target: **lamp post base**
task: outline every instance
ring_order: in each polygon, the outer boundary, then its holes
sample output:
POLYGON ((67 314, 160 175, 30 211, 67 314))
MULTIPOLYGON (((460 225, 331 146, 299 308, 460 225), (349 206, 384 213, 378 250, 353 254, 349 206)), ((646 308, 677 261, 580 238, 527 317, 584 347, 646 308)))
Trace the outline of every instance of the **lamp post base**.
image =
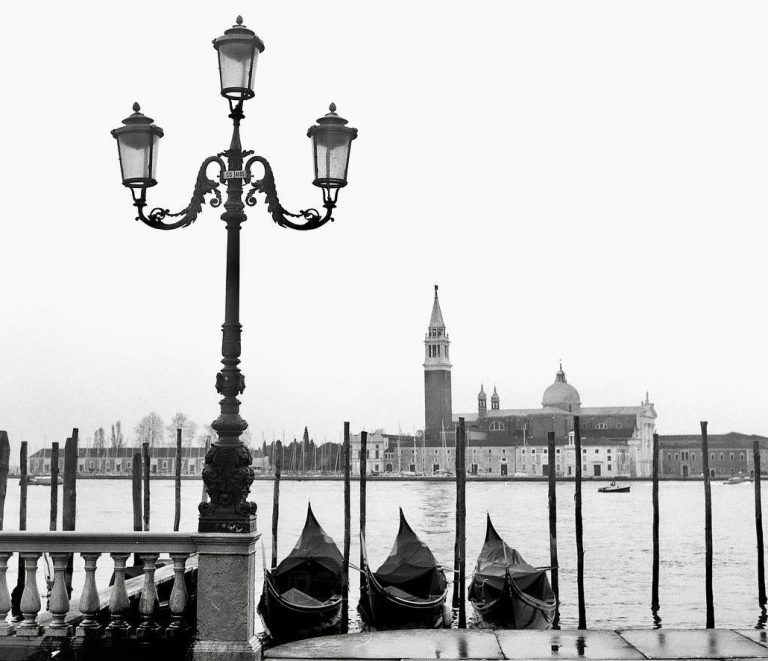
POLYGON ((257 531, 257 519, 256 515, 246 517, 234 515, 228 517, 223 514, 207 516, 203 515, 199 516, 198 532, 203 533, 253 533, 257 531))
POLYGON ((251 467, 251 453, 243 443, 213 443, 206 456, 202 476, 210 501, 200 503, 199 508, 200 513, 198 531, 203 532, 232 533, 250 533, 256 531, 256 504, 247 500, 254 477, 254 473, 251 467))

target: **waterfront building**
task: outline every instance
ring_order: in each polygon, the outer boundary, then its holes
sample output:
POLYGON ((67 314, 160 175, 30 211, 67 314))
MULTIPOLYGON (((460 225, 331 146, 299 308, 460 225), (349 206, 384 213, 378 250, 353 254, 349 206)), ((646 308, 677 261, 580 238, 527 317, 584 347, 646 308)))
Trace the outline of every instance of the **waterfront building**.
POLYGON ((435 285, 435 294, 425 344, 425 423, 421 463, 416 451, 416 464, 420 463, 424 473, 453 473, 454 467, 455 428, 460 416, 464 418, 467 430, 467 449, 466 464, 470 474, 505 476, 517 474, 528 476, 547 475, 552 464, 557 475, 575 475, 574 416, 579 415, 582 446, 582 466, 584 475, 589 477, 646 476, 651 472, 652 439, 657 415, 648 395, 636 406, 605 406, 583 407, 578 390, 568 382, 561 364, 554 381, 543 393, 541 408, 502 409, 500 395, 494 386, 489 410, 487 404, 488 397, 482 384, 478 395, 476 412, 452 415, 450 344, 435 285), (547 432, 554 432, 556 449, 553 462, 548 456, 547 432))
MULTIPOLYGON (((709 470, 711 478, 726 478, 741 476, 754 476, 753 441, 758 440, 760 449, 761 474, 768 473, 768 437, 731 432, 726 434, 716 435, 708 434, 709 470)), ((660 461, 660 475, 667 478, 677 477, 682 478, 703 476, 702 464, 701 435, 659 435, 660 461)))
MULTIPOLYGON (((143 448, 139 447, 105 448, 78 448, 77 472, 79 476, 96 475, 131 475, 134 457, 138 452, 140 456, 143 448)), ((176 447, 163 446, 150 448, 150 474, 155 475, 163 475, 170 476, 175 474, 176 454, 176 447)), ((182 475, 200 475, 204 465, 205 447, 182 447, 181 471, 182 475)), ((51 471, 51 448, 45 448, 35 452, 28 457, 28 472, 29 476, 49 475, 51 471)), ((63 476, 64 462, 64 447, 59 449, 59 473, 63 476)))

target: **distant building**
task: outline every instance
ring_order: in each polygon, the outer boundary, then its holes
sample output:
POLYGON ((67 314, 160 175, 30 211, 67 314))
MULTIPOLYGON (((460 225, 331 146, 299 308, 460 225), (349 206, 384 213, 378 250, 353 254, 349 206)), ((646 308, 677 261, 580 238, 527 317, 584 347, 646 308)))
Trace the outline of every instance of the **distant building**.
MULTIPOLYGON (((78 475, 130 475, 132 471, 133 458, 136 453, 141 454, 142 447, 124 447, 119 449, 107 448, 78 448, 78 475)), ((150 450, 150 475, 175 475, 176 447, 155 447, 150 450)), ((182 447, 181 470, 182 475, 200 475, 204 464, 205 448, 199 447, 182 447)), ((28 457, 28 475, 48 475, 51 471, 51 448, 46 448, 37 451, 28 457)), ((64 456, 63 448, 59 449, 59 472, 63 476, 64 456)))
POLYGON ((406 461, 417 466, 416 472, 430 473, 454 472, 455 429, 460 417, 464 418, 467 430, 467 469, 471 474, 506 476, 520 474, 534 476, 547 475, 552 464, 558 475, 575 475, 574 416, 579 415, 582 447, 582 466, 585 477, 651 475, 652 441, 657 414, 648 396, 638 406, 614 406, 582 407, 579 393, 567 380, 561 364, 554 381, 543 393, 541 408, 501 409, 499 393, 494 386, 489 411, 483 385, 478 395, 476 412, 461 414, 452 413, 450 345, 436 288, 425 344, 425 428, 421 450, 417 448, 406 461), (547 432, 555 432, 555 458, 549 461, 547 432))
MULTIPOLYGON (((754 476, 753 441, 758 440, 760 450, 761 474, 768 472, 768 438, 755 435, 747 435, 735 432, 720 435, 708 435, 709 468, 710 476, 714 478, 727 478, 739 476, 754 476)), ((660 475, 667 477, 700 477, 703 473, 700 435, 659 435, 660 461, 660 475)))

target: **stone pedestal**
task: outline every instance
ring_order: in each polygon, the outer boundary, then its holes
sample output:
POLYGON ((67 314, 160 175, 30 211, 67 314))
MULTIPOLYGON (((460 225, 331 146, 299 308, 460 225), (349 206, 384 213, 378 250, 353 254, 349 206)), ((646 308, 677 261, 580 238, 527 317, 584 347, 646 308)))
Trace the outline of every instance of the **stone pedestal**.
POLYGON ((198 549, 197 616, 197 639, 193 647, 193 661, 255 661, 261 658, 261 646, 255 635, 256 597, 256 541, 261 537, 259 533, 233 534, 201 533, 193 536, 198 549))

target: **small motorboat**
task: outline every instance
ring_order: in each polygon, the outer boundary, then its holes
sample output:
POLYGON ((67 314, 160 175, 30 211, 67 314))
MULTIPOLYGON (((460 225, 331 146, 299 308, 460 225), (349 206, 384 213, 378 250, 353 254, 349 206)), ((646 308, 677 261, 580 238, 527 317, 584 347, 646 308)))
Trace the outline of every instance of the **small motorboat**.
POLYGON ((630 492, 630 485, 626 484, 618 483, 612 480, 609 485, 604 487, 600 487, 597 491, 601 493, 626 493, 630 492))
POLYGON ((424 628, 436 628, 444 625, 444 606, 446 599, 448 583, 444 572, 425 543, 410 528, 400 508, 400 521, 398 533, 389 555, 377 571, 372 571, 367 559, 364 537, 361 533, 365 582, 358 607, 359 612, 364 622, 377 629, 424 628))
POLYGON ((546 573, 549 568, 537 568, 527 564, 518 551, 508 546, 498 534, 488 516, 485 542, 478 558, 468 596, 475 611, 480 618, 497 627, 512 629, 546 629, 551 627, 556 613, 557 603, 546 573))
POLYGON ((723 482, 724 485, 730 485, 739 484, 747 482, 752 482, 754 478, 743 475, 735 476, 728 479, 723 482))
POLYGON ((337 546, 319 525, 309 505, 306 521, 298 541, 291 553, 272 570, 265 568, 264 587, 258 606, 258 612, 268 633, 274 640, 283 641, 338 632, 342 606, 343 558, 337 546))
MULTIPOLYGON (((38 485, 45 485, 50 486, 52 482, 52 475, 40 475, 38 476, 27 476, 26 481, 27 485, 31 486, 38 485)), ((57 484, 62 484, 63 482, 62 478, 59 475, 57 478, 57 484)), ((19 484, 21 485, 22 480, 20 478, 19 484)))

